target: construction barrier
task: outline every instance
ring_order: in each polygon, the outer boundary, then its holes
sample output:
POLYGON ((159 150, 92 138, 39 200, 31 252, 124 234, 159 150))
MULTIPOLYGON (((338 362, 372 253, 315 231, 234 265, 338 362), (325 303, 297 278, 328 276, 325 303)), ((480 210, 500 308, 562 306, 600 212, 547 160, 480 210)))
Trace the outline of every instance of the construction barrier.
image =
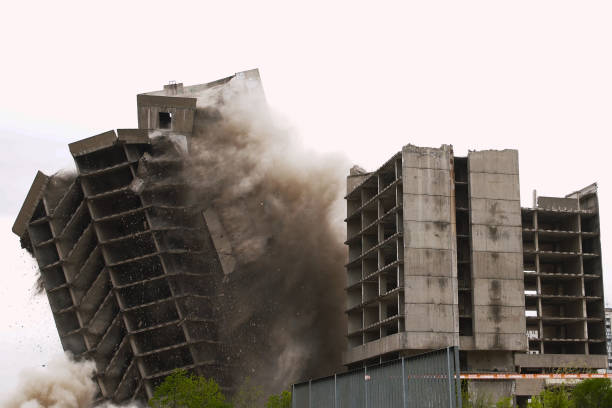
POLYGON ((422 408, 461 408, 459 360, 457 347, 451 347, 420 355, 402 358, 382 364, 318 379, 295 384, 292 388, 292 408, 403 408, 407 407, 422 408))
POLYGON ((529 374, 497 373, 480 373, 478 374, 460 374, 461 379, 477 380, 508 379, 578 379, 601 378, 612 378, 612 373, 601 373, 603 374, 596 373, 574 374, 529 374))

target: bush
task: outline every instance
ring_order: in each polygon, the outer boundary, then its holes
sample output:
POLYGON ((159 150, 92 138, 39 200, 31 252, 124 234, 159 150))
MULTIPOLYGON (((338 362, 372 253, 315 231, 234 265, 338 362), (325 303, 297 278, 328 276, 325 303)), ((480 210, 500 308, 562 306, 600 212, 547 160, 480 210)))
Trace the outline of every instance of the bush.
POLYGON ((278 395, 274 395, 270 396, 266 404, 265 408, 291 408, 292 396, 291 391, 284 391, 278 395))
POLYGON ((612 388, 610 380, 606 378, 598 378, 596 379, 587 379, 576 385, 572 393, 572 403, 575 408, 607 408, 612 407, 612 388))
POLYGON ((539 396, 534 396, 531 401, 528 405, 528 408, 571 408, 569 397, 569 395, 563 386, 558 388, 552 389, 542 391, 539 396))
POLYGON ((221 392, 218 384, 212 379, 207 379, 203 377, 189 374, 184 370, 177 370, 165 378, 163 382, 155 389, 153 397, 149 401, 149 405, 153 408, 230 408, 229 404, 225 402, 225 397, 221 392))

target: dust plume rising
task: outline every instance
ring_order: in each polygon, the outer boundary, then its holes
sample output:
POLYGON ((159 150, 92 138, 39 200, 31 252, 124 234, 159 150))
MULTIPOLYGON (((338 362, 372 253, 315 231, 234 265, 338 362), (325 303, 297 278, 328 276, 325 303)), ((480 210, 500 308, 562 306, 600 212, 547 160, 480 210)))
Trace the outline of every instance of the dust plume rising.
POLYGON ((95 363, 86 361, 80 362, 73 361, 69 354, 54 356, 47 366, 23 371, 20 375, 18 387, 1 405, 6 408, 91 408, 97 389, 92 379, 95 371, 95 363))
POLYGON ((237 265, 222 287, 220 340, 228 345, 228 365, 234 366, 233 379, 239 382, 247 376, 266 392, 278 392, 297 380, 327 375, 341 368, 341 354, 345 349, 346 319, 344 313, 345 260, 343 211, 344 207, 345 177, 350 166, 348 160, 337 154, 320 154, 305 149, 289 128, 269 110, 262 93, 245 91, 241 80, 235 79, 205 107, 197 107, 188 165, 184 166, 184 176, 200 204, 217 212, 230 242, 237 265))

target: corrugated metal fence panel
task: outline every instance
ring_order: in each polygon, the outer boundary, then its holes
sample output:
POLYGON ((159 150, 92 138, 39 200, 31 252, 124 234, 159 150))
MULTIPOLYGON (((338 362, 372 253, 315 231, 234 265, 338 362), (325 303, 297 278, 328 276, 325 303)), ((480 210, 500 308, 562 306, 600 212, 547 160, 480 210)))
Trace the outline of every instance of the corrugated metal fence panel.
POLYGON ((418 356, 405 360, 405 370, 406 386, 407 406, 418 408, 452 408, 449 393, 454 382, 454 375, 449 380, 448 371, 448 358, 446 350, 440 351, 418 356))
POLYGON ((311 407, 324 408, 334 408, 335 392, 335 386, 334 377, 328 377, 321 379, 312 381, 311 384, 310 398, 311 402, 311 407))
POLYGON ((368 368, 366 375, 370 378, 365 382, 367 389, 367 407, 376 407, 403 408, 402 371, 401 360, 400 363, 396 362, 389 364, 368 368))
POLYGON ((460 396, 455 392, 459 376, 457 348, 449 348, 367 368, 294 385, 293 400, 293 408, 438 408, 461 408, 460 396))
POLYGON ((365 385, 364 370, 358 370, 348 373, 342 374, 338 374, 336 381, 337 403, 336 408, 365 408, 365 385))
POLYGON ((304 383, 294 385, 292 395, 292 408, 309 408, 310 404, 309 397, 310 391, 308 382, 304 383))

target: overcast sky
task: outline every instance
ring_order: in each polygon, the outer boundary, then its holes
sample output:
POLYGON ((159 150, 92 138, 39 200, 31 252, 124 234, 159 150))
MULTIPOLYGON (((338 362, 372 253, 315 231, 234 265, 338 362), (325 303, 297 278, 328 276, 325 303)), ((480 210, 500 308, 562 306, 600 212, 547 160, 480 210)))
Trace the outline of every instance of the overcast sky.
MULTIPOLYGON (((0 397, 14 386, 16 370, 45 364, 52 354, 61 350, 46 297, 33 295, 34 272, 31 260, 24 254, 10 228, 38 168, 48 174, 73 164, 66 144, 114 128, 136 128, 136 93, 156 90, 172 79, 187 85, 212 81, 248 69, 259 67, 268 102, 291 122, 307 147, 320 151, 342 151, 350 160, 372 171, 407 143, 434 147, 452 143, 457 155, 465 155, 468 149, 515 148, 519 150, 522 205, 531 205, 533 188, 541 195, 564 195, 594 182, 599 183, 604 270, 607 275, 612 258, 607 255, 612 241, 612 180, 608 147, 612 128, 612 1, 432 1, 410 2, 307 1, 192 2, 150 1, 64 2, 7 1, 2 7, 0 78, 0 140, 3 157, 0 163, 0 252, 3 270, 0 287, 0 397)), ((606 278, 606 295, 612 296, 612 279, 606 278)))

